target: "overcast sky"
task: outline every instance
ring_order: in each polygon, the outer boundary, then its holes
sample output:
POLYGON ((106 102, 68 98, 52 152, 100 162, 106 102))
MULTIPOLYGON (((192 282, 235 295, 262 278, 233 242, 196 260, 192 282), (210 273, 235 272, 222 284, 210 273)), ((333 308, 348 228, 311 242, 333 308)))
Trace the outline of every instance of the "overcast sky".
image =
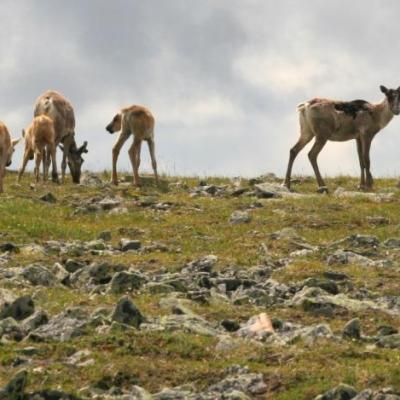
MULTIPOLYGON (((324 97, 348 100, 359 98, 374 102, 381 99, 379 84, 397 88, 400 84, 400 2, 396 0, 338 0, 332 1, 310 0, 83 0, 2 0, 0 18, 0 116, 15 137, 31 121, 35 98, 48 89, 54 89, 65 95, 75 107, 77 141, 89 140, 85 168, 93 170, 111 169, 111 148, 116 138, 105 131, 105 127, 119 108, 132 104, 147 105, 156 117, 156 150, 161 171, 169 174, 230 175, 256 176, 271 170, 282 176, 286 168, 289 149, 296 142, 298 134, 297 104, 312 97, 324 97)), ((376 137, 372 146, 372 170, 375 175, 396 175, 400 173, 400 116, 376 137)), ((359 174, 355 142, 328 144, 321 153, 319 162, 323 174, 359 174)), ((308 146, 295 161, 294 173, 310 174, 312 170, 307 159, 308 146)), ((127 144, 121 151, 119 166, 120 170, 130 170, 127 144)), ((147 148, 143 147, 143 170, 150 170, 147 148)), ((14 167, 18 166, 23 149, 21 145, 16 154, 14 167)))

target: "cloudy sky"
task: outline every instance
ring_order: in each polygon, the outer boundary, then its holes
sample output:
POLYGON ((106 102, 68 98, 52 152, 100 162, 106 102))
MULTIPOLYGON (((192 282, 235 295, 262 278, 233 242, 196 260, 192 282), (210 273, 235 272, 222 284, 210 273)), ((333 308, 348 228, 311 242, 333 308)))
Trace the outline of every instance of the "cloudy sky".
MULTIPOLYGON (((75 108, 77 141, 89 140, 86 168, 94 170, 110 169, 111 148, 116 138, 103 129, 119 108, 132 104, 144 104, 152 110, 156 118, 156 148, 161 171, 169 174, 232 175, 252 176, 272 171, 282 175, 286 168, 289 149, 297 141, 298 127, 296 104, 315 96, 349 100, 360 98, 370 101, 380 101, 379 84, 397 88, 400 84, 400 3, 396 0, 336 0, 331 2, 318 0, 119 0, 65 1, 61 0, 2 0, 0 47, 0 116, 15 137, 31 120, 34 100, 47 89, 58 90, 71 100, 75 108)), ((396 175, 400 173, 400 116, 375 138, 372 148, 372 164, 374 175, 396 175)), ((324 174, 359 174, 354 142, 328 144, 319 156, 320 166, 324 174)), ((311 174, 306 147, 295 162, 294 173, 311 174)), ((121 152, 119 169, 129 170, 128 143, 121 152)), ((147 150, 142 157, 144 170, 150 170, 147 150)), ((22 146, 17 151, 14 166, 19 165, 22 146)))

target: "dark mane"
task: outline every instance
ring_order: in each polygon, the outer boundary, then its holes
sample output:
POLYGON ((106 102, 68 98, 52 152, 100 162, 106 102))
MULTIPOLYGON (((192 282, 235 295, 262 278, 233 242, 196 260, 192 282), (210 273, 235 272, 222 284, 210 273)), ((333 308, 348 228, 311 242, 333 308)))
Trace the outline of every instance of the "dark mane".
POLYGON ((354 120, 357 116, 358 112, 368 111, 368 113, 371 109, 370 108, 371 104, 365 100, 361 100, 357 99, 358 100, 348 101, 349 102, 343 101, 338 101, 334 103, 334 105, 335 109, 353 117, 354 120))

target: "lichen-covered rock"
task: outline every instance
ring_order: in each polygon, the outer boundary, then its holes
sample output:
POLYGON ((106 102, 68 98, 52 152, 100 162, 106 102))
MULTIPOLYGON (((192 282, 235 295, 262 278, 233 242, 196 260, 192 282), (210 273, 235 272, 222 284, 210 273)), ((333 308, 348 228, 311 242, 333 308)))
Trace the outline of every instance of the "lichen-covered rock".
POLYGON ((124 297, 119 300, 116 306, 111 317, 112 320, 122 324, 129 325, 134 327, 139 328, 141 324, 144 320, 144 318, 140 311, 128 297, 124 297))
POLYGON ((315 400, 350 400, 354 398, 357 394, 357 391, 351 386, 345 384, 341 384, 336 387, 330 390, 323 394, 316 397, 315 400))
POLYGON ((133 272, 120 271, 114 274, 111 280, 110 285, 110 292, 115 294, 119 294, 133 291, 138 289, 148 280, 144 275, 139 273, 133 272))
POLYGON ((31 296, 23 296, 16 299, 10 303, 6 302, 1 305, 0 312, 0 319, 5 319, 3 318, 11 317, 18 321, 20 321, 28 317, 34 313, 34 303, 31 296))

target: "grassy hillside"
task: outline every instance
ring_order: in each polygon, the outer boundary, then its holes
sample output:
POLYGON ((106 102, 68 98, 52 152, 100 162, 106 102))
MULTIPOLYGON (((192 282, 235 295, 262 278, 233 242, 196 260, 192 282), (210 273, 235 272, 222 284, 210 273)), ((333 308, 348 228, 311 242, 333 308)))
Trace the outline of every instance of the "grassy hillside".
MULTIPOLYGON (((337 187, 355 191, 357 179, 346 177, 326 179, 331 195, 316 195, 314 179, 301 178, 293 187, 301 195, 267 198, 254 192, 253 182, 245 180, 235 184, 229 179, 208 179, 202 192, 197 178, 169 178, 163 190, 156 189, 148 177, 140 190, 123 183, 119 187, 42 183, 32 186, 33 176, 26 175, 17 187, 14 174, 8 174, 0 203, 0 290, 8 289, 15 297, 31 295, 36 311, 44 310, 49 321, 66 310, 76 307, 92 318, 81 334, 62 340, 36 335, 34 329, 20 333, 16 327, 6 329, 0 322, 0 388, 23 367, 30 374, 26 391, 32 392, 45 388, 59 389, 85 398, 117 386, 123 390, 134 383, 151 393, 189 383, 199 392, 224 378, 224 370, 232 365, 248 366, 252 373, 262 373, 267 389, 262 393, 247 393, 250 398, 291 399, 310 399, 342 382, 353 386, 358 390, 391 386, 400 388, 400 356, 395 337, 400 324, 399 278, 400 244, 385 242, 390 238, 400 238, 400 193, 394 179, 378 179, 375 190, 383 197, 339 197, 332 194, 337 187), (110 321, 110 314, 123 295, 130 298, 147 321, 137 328, 110 321), (264 312, 272 319, 277 337, 249 338, 239 336, 236 331, 252 317, 264 312), (287 335, 282 327, 285 323, 306 327, 328 324, 333 334, 296 336, 284 343, 278 341, 287 335), (209 255, 218 257, 200 285, 198 273, 189 284, 183 270, 189 263, 209 255), (141 276, 144 281, 134 288, 110 291, 111 280, 115 273, 128 270, 141 276), (34 280, 25 269, 33 264, 50 272, 48 285, 34 280), (189 314, 210 334, 177 322, 170 315, 189 314), (343 326, 354 317, 359 319, 361 334, 343 338, 343 326), (140 250, 120 251, 121 239, 140 241, 140 250), (243 222, 233 223, 229 218, 237 210, 245 212, 243 222), (308 288, 319 288, 318 294, 305 294, 307 301, 300 297, 308 288), (85 270, 89 275, 72 276, 74 268, 85 270), (50 202, 39 199, 49 192, 55 197, 50 202), (346 300, 340 306, 334 301, 341 296, 346 300), (382 330, 392 328, 391 335, 382 335, 382 330), (278 284, 283 284, 282 294, 276 294, 278 284), (78 361, 70 359, 81 350, 78 361), (103 263, 105 272, 95 268, 103 263), (269 280, 276 282, 268 286, 263 283, 269 280), (256 279, 255 271, 265 275, 256 279), (354 299, 354 307, 345 302, 354 299), (93 322, 93 314, 102 322, 93 322), (227 329, 228 321, 235 327, 227 329)), ((277 183, 271 177, 258 180, 277 183)), ((102 180, 107 183, 109 176, 100 174, 102 180)))

